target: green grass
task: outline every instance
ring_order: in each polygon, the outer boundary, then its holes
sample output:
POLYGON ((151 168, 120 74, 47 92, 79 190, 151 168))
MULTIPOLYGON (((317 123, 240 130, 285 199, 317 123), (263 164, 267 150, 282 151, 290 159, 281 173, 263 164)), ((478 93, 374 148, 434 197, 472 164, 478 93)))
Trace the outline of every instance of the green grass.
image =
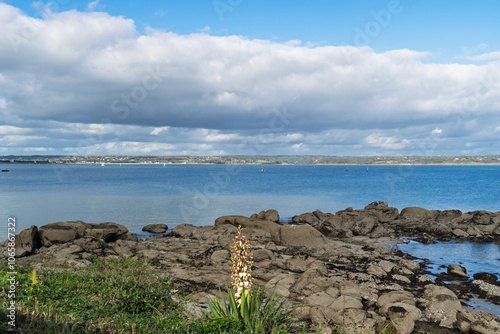
MULTIPOLYGON (((16 333, 238 333, 241 329, 240 323, 229 318, 212 320, 203 319, 191 320, 185 316, 183 308, 177 301, 180 297, 168 278, 160 278, 147 264, 130 259, 95 259, 92 266, 79 272, 65 271, 58 272, 47 270, 36 272, 37 284, 33 284, 33 269, 28 266, 17 266, 16 280, 20 283, 16 288, 16 333)), ((4 332, 11 327, 7 325, 6 309, 10 300, 6 294, 0 297, 0 332, 4 332)), ((6 286, 8 268, 4 264, 0 269, 1 286, 6 286)))

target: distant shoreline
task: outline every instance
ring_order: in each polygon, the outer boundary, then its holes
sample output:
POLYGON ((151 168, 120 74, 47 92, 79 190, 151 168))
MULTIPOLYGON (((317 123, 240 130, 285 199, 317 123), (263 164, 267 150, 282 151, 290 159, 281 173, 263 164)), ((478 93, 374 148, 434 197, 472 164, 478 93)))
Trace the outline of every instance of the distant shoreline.
MULTIPOLYGON (((361 164, 326 163, 319 163, 315 164, 309 163, 302 163, 298 164, 284 163, 277 164, 273 163, 197 163, 193 162, 183 163, 123 163, 110 162, 103 165, 160 165, 171 166, 194 165, 236 165, 267 166, 350 166, 367 166, 365 167, 374 166, 500 166, 500 162, 488 163, 416 163, 412 164, 392 163, 361 164)), ((43 162, 31 163, 33 162, 0 162, 0 165, 78 165, 99 166, 103 163, 65 163, 43 162)))

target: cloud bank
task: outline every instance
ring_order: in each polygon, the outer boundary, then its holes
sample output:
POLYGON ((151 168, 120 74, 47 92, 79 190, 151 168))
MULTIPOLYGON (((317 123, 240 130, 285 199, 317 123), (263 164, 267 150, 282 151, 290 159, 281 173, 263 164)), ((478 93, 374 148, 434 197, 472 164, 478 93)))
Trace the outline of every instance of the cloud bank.
POLYGON ((43 18, 29 17, 15 7, 0 3, 0 116, 0 154, 252 154, 398 155, 481 154, 497 153, 500 142, 500 61, 497 52, 471 57, 469 64, 437 64, 428 62, 432 55, 407 49, 377 53, 369 47, 339 46, 303 47, 299 40, 281 44, 265 40, 252 40, 239 36, 214 36, 205 32, 185 35, 148 29, 148 35, 139 34, 132 20, 99 12, 44 12, 43 18))

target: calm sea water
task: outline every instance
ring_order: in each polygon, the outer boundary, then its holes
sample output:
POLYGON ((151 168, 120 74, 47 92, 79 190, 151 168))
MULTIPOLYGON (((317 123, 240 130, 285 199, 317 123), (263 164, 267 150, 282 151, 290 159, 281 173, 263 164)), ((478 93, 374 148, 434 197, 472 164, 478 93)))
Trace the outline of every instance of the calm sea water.
MULTIPOLYGON (((459 209, 463 211, 483 210, 500 211, 500 166, 315 166, 270 165, 265 167, 253 165, 108 165, 104 166, 72 165, 1 165, 10 169, 10 173, 0 173, 0 219, 4 221, 0 226, 0 241, 7 238, 7 218, 14 215, 17 219, 17 233, 33 224, 39 226, 57 221, 80 220, 91 223, 112 222, 123 224, 132 232, 140 233, 143 226, 153 223, 165 223, 171 228, 180 223, 191 223, 198 226, 211 225, 218 216, 233 214, 246 215, 273 208, 278 210, 282 218, 289 219, 294 215, 319 209, 325 212, 334 212, 350 207, 359 209, 376 200, 382 200, 399 209, 410 206, 418 206, 430 209, 459 209)), ((482 271, 499 272, 500 245, 496 244, 449 244, 425 245, 411 243, 402 250, 416 256, 427 257, 440 254, 430 260, 437 264, 462 263, 472 272, 482 271)), ((499 306, 489 305, 493 313, 500 314, 499 306)))
POLYGON ((92 223, 111 221, 125 225, 133 232, 139 232, 144 225, 155 223, 165 223, 171 227, 183 223, 191 223, 199 226, 212 224, 218 216, 233 214, 247 215, 271 208, 277 209, 282 217, 286 219, 298 214, 319 209, 325 212, 334 212, 350 207, 359 209, 376 200, 383 200, 400 210, 408 206, 418 206, 430 209, 458 209, 465 211, 482 209, 493 211, 500 211, 500 166, 368 166, 337 166, 317 166, 273 165, 265 166, 265 172, 261 172, 262 166, 248 165, 108 165, 104 166, 72 165, 3 165, 11 170, 7 173, 0 173, 0 217, 4 222, 0 228, 0 240, 4 240, 7 232, 7 217, 11 215, 18 217, 18 230, 34 225, 39 226, 57 221, 80 220, 92 223))

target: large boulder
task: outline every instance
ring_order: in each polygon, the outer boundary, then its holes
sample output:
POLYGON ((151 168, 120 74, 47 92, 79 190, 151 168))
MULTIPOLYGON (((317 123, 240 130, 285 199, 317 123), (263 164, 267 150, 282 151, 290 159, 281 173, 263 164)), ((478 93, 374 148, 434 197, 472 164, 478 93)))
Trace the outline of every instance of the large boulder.
POLYGON ((257 230, 262 230, 272 235, 278 232, 281 226, 281 225, 271 221, 255 218, 250 218, 242 216, 223 216, 216 219, 215 224, 216 227, 225 224, 230 224, 236 227, 240 226, 243 228, 249 228, 257 230))
POLYGON ((377 201, 371 203, 364 208, 364 210, 369 211, 376 217, 379 222, 384 223, 388 223, 393 221, 398 218, 399 212, 397 208, 391 207, 388 206, 387 202, 381 201, 377 201))
POLYGON ((91 224, 90 228, 85 230, 85 237, 91 237, 104 240, 106 242, 111 242, 115 241, 122 235, 126 234, 128 231, 128 229, 122 225, 110 222, 104 222, 106 223, 95 224, 91 224))
POLYGON ((456 295, 450 290, 444 287, 435 285, 427 285, 424 294, 426 301, 426 317, 432 322, 444 327, 452 328, 456 322, 456 317, 457 311, 462 309, 461 304, 456 295))
POLYGON ((193 237, 193 235, 197 229, 198 228, 191 224, 181 224, 174 227, 171 232, 171 235, 176 237, 185 239, 189 239, 193 237))
POLYGON ((164 233, 168 230, 168 226, 165 224, 149 224, 142 228, 142 231, 153 233, 164 233))
POLYGON ((265 220, 273 222, 278 223, 280 218, 278 211, 273 209, 272 209, 265 211, 261 211, 257 216, 258 220, 259 219, 265 220))
POLYGON ((322 248, 325 248, 329 242, 327 238, 320 232, 309 225, 285 225, 279 227, 278 233, 273 234, 273 242, 280 245, 290 247, 322 248))
POLYGON ((49 247, 55 244, 62 244, 73 241, 79 237, 78 231, 68 226, 64 227, 62 226, 58 228, 49 228, 42 226, 38 231, 39 237, 43 246, 49 247))
POLYGON ((16 239, 15 251, 16 257, 20 257, 29 255, 34 254, 39 247, 40 246, 40 242, 38 234, 38 229, 35 225, 31 226, 31 227, 20 232, 16 239))
POLYGON ((489 225, 494 223, 492 219, 492 218, 494 214, 491 212, 483 210, 473 211, 472 222, 473 223, 477 225, 489 225))
POLYGON ((402 218, 406 218, 412 220, 423 221, 427 218, 429 214, 429 210, 425 209, 426 208, 414 207, 409 207, 405 208, 401 211, 400 216, 402 218))

